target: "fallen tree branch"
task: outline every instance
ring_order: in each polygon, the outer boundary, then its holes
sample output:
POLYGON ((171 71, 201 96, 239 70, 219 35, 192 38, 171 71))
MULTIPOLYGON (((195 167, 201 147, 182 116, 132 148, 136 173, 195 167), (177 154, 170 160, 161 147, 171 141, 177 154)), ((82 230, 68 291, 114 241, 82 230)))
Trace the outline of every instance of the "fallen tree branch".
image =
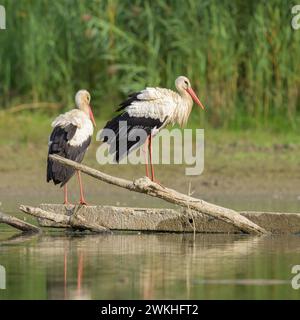
POLYGON ((27 110, 44 109, 44 108, 51 109, 57 109, 61 108, 62 105, 57 103, 45 102, 37 102, 33 103, 30 103, 22 104, 5 109, 0 111, 0 115, 3 114, 7 113, 12 114, 27 110))
POLYGON ((41 229, 29 223, 23 221, 15 217, 8 215, 4 213, 0 212, 0 222, 3 223, 7 224, 15 228, 24 232, 28 232, 37 233, 41 231, 41 229))
POLYGON ((87 230, 94 232, 106 232, 110 231, 109 229, 91 222, 87 221, 84 216, 80 215, 79 210, 78 210, 73 214, 71 216, 59 214, 43 210, 39 208, 32 207, 23 205, 21 205, 20 210, 25 213, 29 214, 35 217, 42 219, 46 219, 60 224, 65 227, 70 227, 74 229, 87 230))
MULTIPOLYGON (((141 231, 164 232, 173 232, 188 233, 192 232, 203 233, 238 233, 241 231, 233 226, 218 219, 212 218, 207 215, 185 208, 178 210, 166 208, 148 208, 126 207, 104 205, 82 206, 79 214, 91 223, 105 227, 111 230, 124 231, 141 231)), ((264 228, 269 232, 273 234, 300 234, 300 213, 257 212, 239 212, 239 213, 258 225, 264 228)), ((69 216, 75 213, 78 207, 77 205, 72 205, 66 206, 62 204, 40 204, 38 207, 48 212, 69 216)), ((39 225, 45 227, 66 228, 65 225, 45 219, 39 219, 39 225)))
POLYGON ((153 182, 149 179, 145 177, 138 179, 133 182, 123 179, 111 176, 92 168, 90 168, 84 165, 56 155, 50 155, 49 157, 53 160, 83 172, 101 181, 133 191, 146 194, 151 196, 160 198, 171 203, 194 210, 225 222, 237 227, 240 231, 251 234, 266 234, 267 231, 243 216, 233 210, 212 204, 199 199, 188 196, 171 189, 163 187, 153 182))
POLYGON ((57 223, 61 224, 66 227, 70 225, 70 217, 65 215, 58 214, 51 212, 46 211, 39 208, 29 207, 31 206, 20 205, 19 209, 23 212, 31 215, 37 218, 47 219, 57 223))

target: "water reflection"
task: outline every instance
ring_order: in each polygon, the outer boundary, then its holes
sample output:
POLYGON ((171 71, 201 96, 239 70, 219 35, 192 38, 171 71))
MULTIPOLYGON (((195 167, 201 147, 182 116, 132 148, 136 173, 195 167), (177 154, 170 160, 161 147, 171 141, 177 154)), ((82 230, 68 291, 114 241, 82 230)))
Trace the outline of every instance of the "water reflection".
POLYGON ((167 234, 125 234, 103 235, 69 235, 55 234, 34 236, 33 238, 3 240, 0 244, 0 264, 5 266, 7 271, 7 290, 0 290, 0 298, 53 299, 176 299, 211 299, 291 298, 299 298, 299 293, 290 287, 291 265, 300 264, 299 251, 300 238, 296 236, 252 237, 239 235, 167 234))

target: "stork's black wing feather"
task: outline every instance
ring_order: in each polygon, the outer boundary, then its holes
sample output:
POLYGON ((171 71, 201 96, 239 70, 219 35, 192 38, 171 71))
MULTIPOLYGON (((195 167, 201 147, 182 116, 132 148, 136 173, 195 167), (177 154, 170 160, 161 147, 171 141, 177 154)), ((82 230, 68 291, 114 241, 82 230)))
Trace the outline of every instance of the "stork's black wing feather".
MULTIPOLYGON (((56 154, 66 158, 77 162, 81 162, 88 147, 91 141, 91 137, 88 138, 82 145, 78 146, 73 146, 68 143, 74 136, 76 132, 77 128, 74 124, 70 124, 65 127, 56 126, 53 131, 50 137, 48 155, 52 154, 56 154)), ((55 162, 48 157, 47 164, 47 182, 53 180, 54 184, 61 184, 61 186, 68 182, 75 172, 73 168, 65 166, 57 162, 55 162)))
POLYGON ((114 133, 114 137, 107 137, 105 130, 101 133, 100 137, 101 141, 108 143, 110 146, 109 153, 115 155, 115 161, 118 162, 125 156, 145 143, 147 138, 151 133, 153 129, 159 129, 164 124, 165 120, 163 122, 159 119, 140 117, 130 117, 128 113, 125 112, 117 116, 107 123, 104 129, 111 129, 114 133), (144 135, 134 134, 137 133, 137 129, 143 129, 145 133, 144 135), (121 126, 121 122, 125 122, 127 127, 121 126), (130 139, 130 137, 134 137, 136 136, 135 140, 130 139))
POLYGON ((132 102, 136 101, 140 101, 142 100, 138 99, 138 95, 142 93, 140 92, 135 92, 130 94, 129 94, 127 99, 121 103, 120 102, 119 107, 116 111, 118 112, 123 110, 128 106, 132 104, 132 102))

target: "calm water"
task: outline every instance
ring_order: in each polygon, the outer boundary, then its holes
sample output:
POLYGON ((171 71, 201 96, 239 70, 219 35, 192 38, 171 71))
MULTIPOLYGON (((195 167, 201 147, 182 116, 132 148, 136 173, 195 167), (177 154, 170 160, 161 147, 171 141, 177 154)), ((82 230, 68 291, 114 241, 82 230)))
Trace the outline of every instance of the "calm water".
POLYGON ((300 236, 290 236, 254 237, 234 235, 208 235, 146 234, 82 235, 72 236, 59 233, 25 238, 14 237, 7 240, 4 235, 9 236, 9 232, 3 232, 0 247, 0 264, 6 268, 6 290, 0 290, 0 299, 168 299, 299 299, 300 290, 294 290, 291 285, 291 269, 293 265, 300 264, 300 236))
MULTIPOLYGON (((6 268, 6 290, 0 289, 0 299, 300 299, 300 290, 294 290, 291 285, 292 274, 291 270, 293 265, 300 264, 300 235, 256 237, 231 235, 177 234, 128 234, 98 235, 68 234, 64 231, 29 237, 20 237, 9 227, 0 225, 0 264, 6 268)), ((295 196, 287 197, 260 198, 250 199, 223 198, 207 199, 213 202, 240 210, 269 210, 291 212, 299 212, 299 199, 295 196)), ((147 206, 151 203, 137 203, 140 198, 131 198, 127 196, 128 205, 147 206)), ((6 200, 4 211, 14 213, 17 205, 13 204, 9 207, 6 200)), ((150 199, 152 206, 161 205, 150 199)), ((38 203, 40 199, 33 199, 38 203)), ((98 202, 95 196, 94 203, 98 202)))

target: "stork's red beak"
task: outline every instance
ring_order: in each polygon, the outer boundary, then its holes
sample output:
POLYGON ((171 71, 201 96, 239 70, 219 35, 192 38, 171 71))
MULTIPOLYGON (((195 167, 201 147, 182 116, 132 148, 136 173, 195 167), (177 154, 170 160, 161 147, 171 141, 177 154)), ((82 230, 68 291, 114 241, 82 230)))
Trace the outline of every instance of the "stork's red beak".
POLYGON ((198 104, 203 110, 205 109, 203 105, 200 101, 199 99, 192 88, 187 88, 186 90, 190 95, 196 104, 198 104))
POLYGON ((91 106, 89 106, 89 115, 92 122, 95 127, 96 127, 96 123, 94 117, 91 106))

